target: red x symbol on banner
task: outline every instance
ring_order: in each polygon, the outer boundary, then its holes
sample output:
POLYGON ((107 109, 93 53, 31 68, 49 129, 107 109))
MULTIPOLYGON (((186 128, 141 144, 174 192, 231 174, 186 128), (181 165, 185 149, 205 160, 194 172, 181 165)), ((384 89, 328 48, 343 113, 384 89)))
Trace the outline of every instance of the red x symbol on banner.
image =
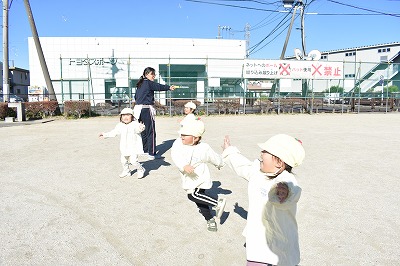
POLYGON ((314 67, 314 72, 312 73, 312 77, 313 76, 317 73, 322 76, 321 72, 318 70, 320 69, 322 65, 320 65, 317 67, 312 64, 313 69, 314 67))
POLYGON ((279 67, 281 70, 280 75, 290 75, 289 69, 290 65, 291 64, 289 64, 285 66, 284 64, 280 64, 279 67))

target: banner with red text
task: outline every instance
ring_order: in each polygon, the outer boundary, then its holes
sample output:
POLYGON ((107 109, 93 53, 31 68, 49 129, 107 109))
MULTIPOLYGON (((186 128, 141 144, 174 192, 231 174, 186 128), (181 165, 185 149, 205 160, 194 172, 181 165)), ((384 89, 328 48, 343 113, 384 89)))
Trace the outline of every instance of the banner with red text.
POLYGON ((268 79, 343 79, 343 62, 315 61, 305 61, 283 60, 252 60, 246 59, 244 63, 244 78, 257 79, 263 78, 268 79))

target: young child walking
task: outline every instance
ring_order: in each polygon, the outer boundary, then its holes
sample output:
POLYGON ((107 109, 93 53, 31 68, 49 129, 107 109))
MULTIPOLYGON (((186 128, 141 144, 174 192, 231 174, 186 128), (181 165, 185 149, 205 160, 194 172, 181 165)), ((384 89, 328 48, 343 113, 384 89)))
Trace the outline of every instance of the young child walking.
POLYGON ((248 194, 249 202, 247 224, 243 234, 246 238, 246 253, 248 266, 263 265, 283 265, 291 266, 298 265, 300 261, 300 256, 298 234, 298 229, 296 218, 297 203, 300 197, 301 191, 295 177, 291 172, 293 167, 300 166, 305 156, 305 152, 300 141, 283 133, 272 137, 265 142, 257 145, 261 148, 260 159, 252 162, 243 156, 236 147, 230 146, 230 140, 228 136, 225 137, 223 146, 224 150, 222 155, 224 162, 240 176, 248 180, 248 194))
POLYGON ((103 138, 107 138, 114 137, 120 134, 120 143, 121 161, 123 169, 122 173, 119 176, 122 178, 131 175, 130 165, 131 166, 137 169, 137 178, 143 178, 145 171, 144 167, 138 161, 138 154, 143 154, 142 140, 140 134, 145 128, 144 124, 138 122, 135 118, 133 114, 133 110, 130 108, 124 108, 120 114, 120 122, 116 125, 114 129, 109 132, 99 134, 99 137, 103 138))
POLYGON ((185 116, 180 122, 180 127, 184 127, 182 126, 189 121, 197 119, 196 118, 195 113, 196 107, 197 107, 195 103, 191 101, 188 101, 184 106, 184 112, 185 116))
POLYGON ((194 202, 207 222, 207 229, 210 231, 217 231, 217 225, 215 218, 220 218, 224 210, 226 199, 222 198, 216 199, 205 192, 212 187, 212 181, 207 163, 214 164, 218 169, 224 166, 221 156, 214 151, 208 144, 201 142, 202 136, 205 130, 203 121, 197 120, 191 120, 184 124, 179 132, 180 136, 173 144, 171 150, 171 156, 174 163, 179 168, 183 188, 187 193, 188 199, 194 202), (211 209, 215 210, 215 217, 211 213, 211 209))

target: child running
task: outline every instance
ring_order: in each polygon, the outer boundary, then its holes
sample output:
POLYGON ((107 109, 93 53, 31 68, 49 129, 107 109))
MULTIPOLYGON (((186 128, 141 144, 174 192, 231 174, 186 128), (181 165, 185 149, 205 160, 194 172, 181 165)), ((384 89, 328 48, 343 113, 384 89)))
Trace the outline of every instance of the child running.
POLYGON ((107 138, 114 137, 120 134, 120 143, 121 161, 123 169, 122 173, 119 176, 122 178, 131 175, 130 165, 137 169, 137 178, 143 178, 145 171, 144 167, 138 162, 138 154, 143 154, 143 150, 141 136, 140 134, 145 128, 144 124, 138 122, 135 118, 133 114, 133 110, 130 108, 124 108, 120 114, 120 121, 112 131, 104 133, 100 133, 99 137, 103 138, 107 138))
POLYGON ((184 124, 179 133, 181 137, 174 141, 171 150, 171 156, 173 161, 178 168, 181 176, 183 189, 187 192, 189 200, 193 201, 197 206, 200 212, 207 222, 207 230, 217 232, 217 224, 215 220, 221 218, 227 200, 223 198, 217 199, 206 194, 206 190, 212 188, 212 181, 207 163, 211 163, 219 169, 224 166, 221 156, 214 151, 209 145, 200 141, 205 130, 203 121, 197 120, 191 120, 184 124), (215 218, 211 213, 211 209, 215 210, 215 218))
POLYGON ((257 145, 261 148, 260 159, 252 162, 243 156, 236 147, 230 146, 230 140, 228 136, 225 137, 223 146, 224 150, 222 155, 225 163, 236 172, 236 174, 248 180, 248 194, 249 202, 247 224, 243 234, 246 238, 247 265, 284 265, 291 266, 298 265, 300 261, 300 256, 298 234, 298 229, 296 218, 297 203, 300 197, 301 190, 292 172, 292 168, 300 165, 305 157, 305 152, 300 141, 283 133, 272 137, 265 142, 257 145))

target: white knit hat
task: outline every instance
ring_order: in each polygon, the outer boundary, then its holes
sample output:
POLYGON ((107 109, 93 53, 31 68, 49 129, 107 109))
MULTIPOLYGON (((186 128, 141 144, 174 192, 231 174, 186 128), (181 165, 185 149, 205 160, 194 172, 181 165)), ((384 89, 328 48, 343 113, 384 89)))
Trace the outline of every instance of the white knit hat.
POLYGON ((120 113, 120 115, 126 114, 130 114, 133 115, 134 114, 132 109, 130 108, 124 108, 120 113))
POLYGON ((184 107, 190 108, 194 110, 195 110, 197 106, 196 105, 194 102, 190 101, 188 102, 184 105, 184 107))
POLYGON ((182 128, 180 129, 178 133, 181 135, 188 135, 197 137, 201 137, 205 131, 205 127, 203 122, 197 119, 195 120, 191 120, 183 124, 182 128))
POLYGON ((272 137, 263 143, 259 143, 258 146, 262 149, 275 156, 279 158, 283 161, 288 165, 292 167, 299 166, 302 162, 305 156, 305 151, 300 141, 288 135, 283 134, 279 134, 272 137))

